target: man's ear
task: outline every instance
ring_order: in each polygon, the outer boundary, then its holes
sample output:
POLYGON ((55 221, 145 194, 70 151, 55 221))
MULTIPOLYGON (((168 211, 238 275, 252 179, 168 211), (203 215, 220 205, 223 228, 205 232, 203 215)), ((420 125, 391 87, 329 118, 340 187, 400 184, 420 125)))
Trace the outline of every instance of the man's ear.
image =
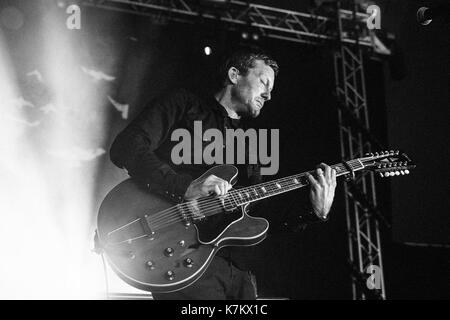
POLYGON ((230 67, 228 71, 228 80, 233 84, 237 84, 237 82, 239 74, 240 74, 238 69, 234 67, 230 67))

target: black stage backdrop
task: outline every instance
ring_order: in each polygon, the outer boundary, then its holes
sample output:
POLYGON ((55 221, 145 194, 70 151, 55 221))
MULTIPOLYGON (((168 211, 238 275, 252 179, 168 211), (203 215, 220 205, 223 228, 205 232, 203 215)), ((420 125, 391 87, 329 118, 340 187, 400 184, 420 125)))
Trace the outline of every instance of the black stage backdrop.
POLYGON ((383 28, 392 32, 396 37, 394 48, 395 52, 390 64, 385 64, 384 68, 386 81, 380 90, 385 88, 386 104, 386 131, 390 145, 402 148, 416 161, 417 167, 407 179, 392 179, 391 184, 392 224, 391 239, 384 247, 385 274, 388 296, 403 299, 440 299, 449 297, 450 261, 450 209, 448 197, 449 157, 448 108, 450 104, 450 24, 445 24, 436 20, 427 26, 421 26, 416 21, 416 12, 421 6, 434 7, 449 2, 445 0, 441 1, 409 0, 407 1, 383 1, 383 28))
POLYGON ((401 179, 392 182, 394 239, 399 242, 450 246, 450 203, 448 199, 448 183, 444 181, 450 176, 450 170, 447 164, 450 158, 449 147, 449 114, 448 109, 450 105, 450 23, 446 24, 435 21, 427 26, 422 26, 415 22, 415 13, 421 5, 437 5, 443 1, 407 1, 390 5, 389 10, 391 19, 386 21, 387 26, 397 37, 397 43, 400 48, 404 67, 404 75, 400 80, 389 76, 386 84, 388 103, 387 120, 389 139, 393 145, 400 145, 411 153, 419 166, 409 180, 401 179))

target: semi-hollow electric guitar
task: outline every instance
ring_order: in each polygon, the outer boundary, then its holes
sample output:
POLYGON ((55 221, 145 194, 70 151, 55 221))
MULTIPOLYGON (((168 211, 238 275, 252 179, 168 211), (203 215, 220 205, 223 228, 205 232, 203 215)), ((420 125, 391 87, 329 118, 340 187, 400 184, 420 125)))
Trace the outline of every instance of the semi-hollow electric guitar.
MULTIPOLYGON (((132 179, 125 180, 110 191, 102 202, 98 216, 98 242, 105 254, 111 267, 119 277, 129 284, 140 289, 156 292, 171 292, 187 287, 199 278, 204 273, 217 251, 226 246, 248 246, 257 244, 265 238, 269 225, 268 220, 248 215, 246 208, 249 203, 307 186, 306 172, 252 186, 238 189, 232 189, 224 196, 210 196, 177 204, 137 183, 132 179)), ((415 166, 406 154, 395 151, 384 151, 330 166, 336 170, 336 176, 354 176, 355 172, 362 170, 372 170, 384 177, 406 174, 415 166)), ((199 179, 213 174, 235 185, 238 172, 237 168, 231 165, 218 165, 205 172, 199 179)))

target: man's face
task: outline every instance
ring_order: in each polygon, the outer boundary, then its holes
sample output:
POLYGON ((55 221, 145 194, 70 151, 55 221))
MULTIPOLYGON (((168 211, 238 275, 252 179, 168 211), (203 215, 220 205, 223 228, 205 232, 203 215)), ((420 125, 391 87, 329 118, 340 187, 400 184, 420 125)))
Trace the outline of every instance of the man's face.
POLYGON ((232 95, 237 104, 236 112, 243 116, 249 116, 254 118, 258 116, 266 101, 270 100, 275 78, 274 70, 270 66, 266 65, 264 61, 260 60, 255 60, 254 67, 249 69, 246 76, 239 74, 237 78, 237 82, 235 86, 233 86, 232 95))

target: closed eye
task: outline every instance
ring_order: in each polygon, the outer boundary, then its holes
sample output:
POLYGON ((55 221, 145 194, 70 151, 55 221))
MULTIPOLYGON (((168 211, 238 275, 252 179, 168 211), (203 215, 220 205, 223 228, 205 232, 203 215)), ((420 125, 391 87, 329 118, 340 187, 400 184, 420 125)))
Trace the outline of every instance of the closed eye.
POLYGON ((265 82, 261 79, 260 78, 261 83, 268 89, 269 93, 272 91, 269 86, 269 82, 267 81, 265 82))

